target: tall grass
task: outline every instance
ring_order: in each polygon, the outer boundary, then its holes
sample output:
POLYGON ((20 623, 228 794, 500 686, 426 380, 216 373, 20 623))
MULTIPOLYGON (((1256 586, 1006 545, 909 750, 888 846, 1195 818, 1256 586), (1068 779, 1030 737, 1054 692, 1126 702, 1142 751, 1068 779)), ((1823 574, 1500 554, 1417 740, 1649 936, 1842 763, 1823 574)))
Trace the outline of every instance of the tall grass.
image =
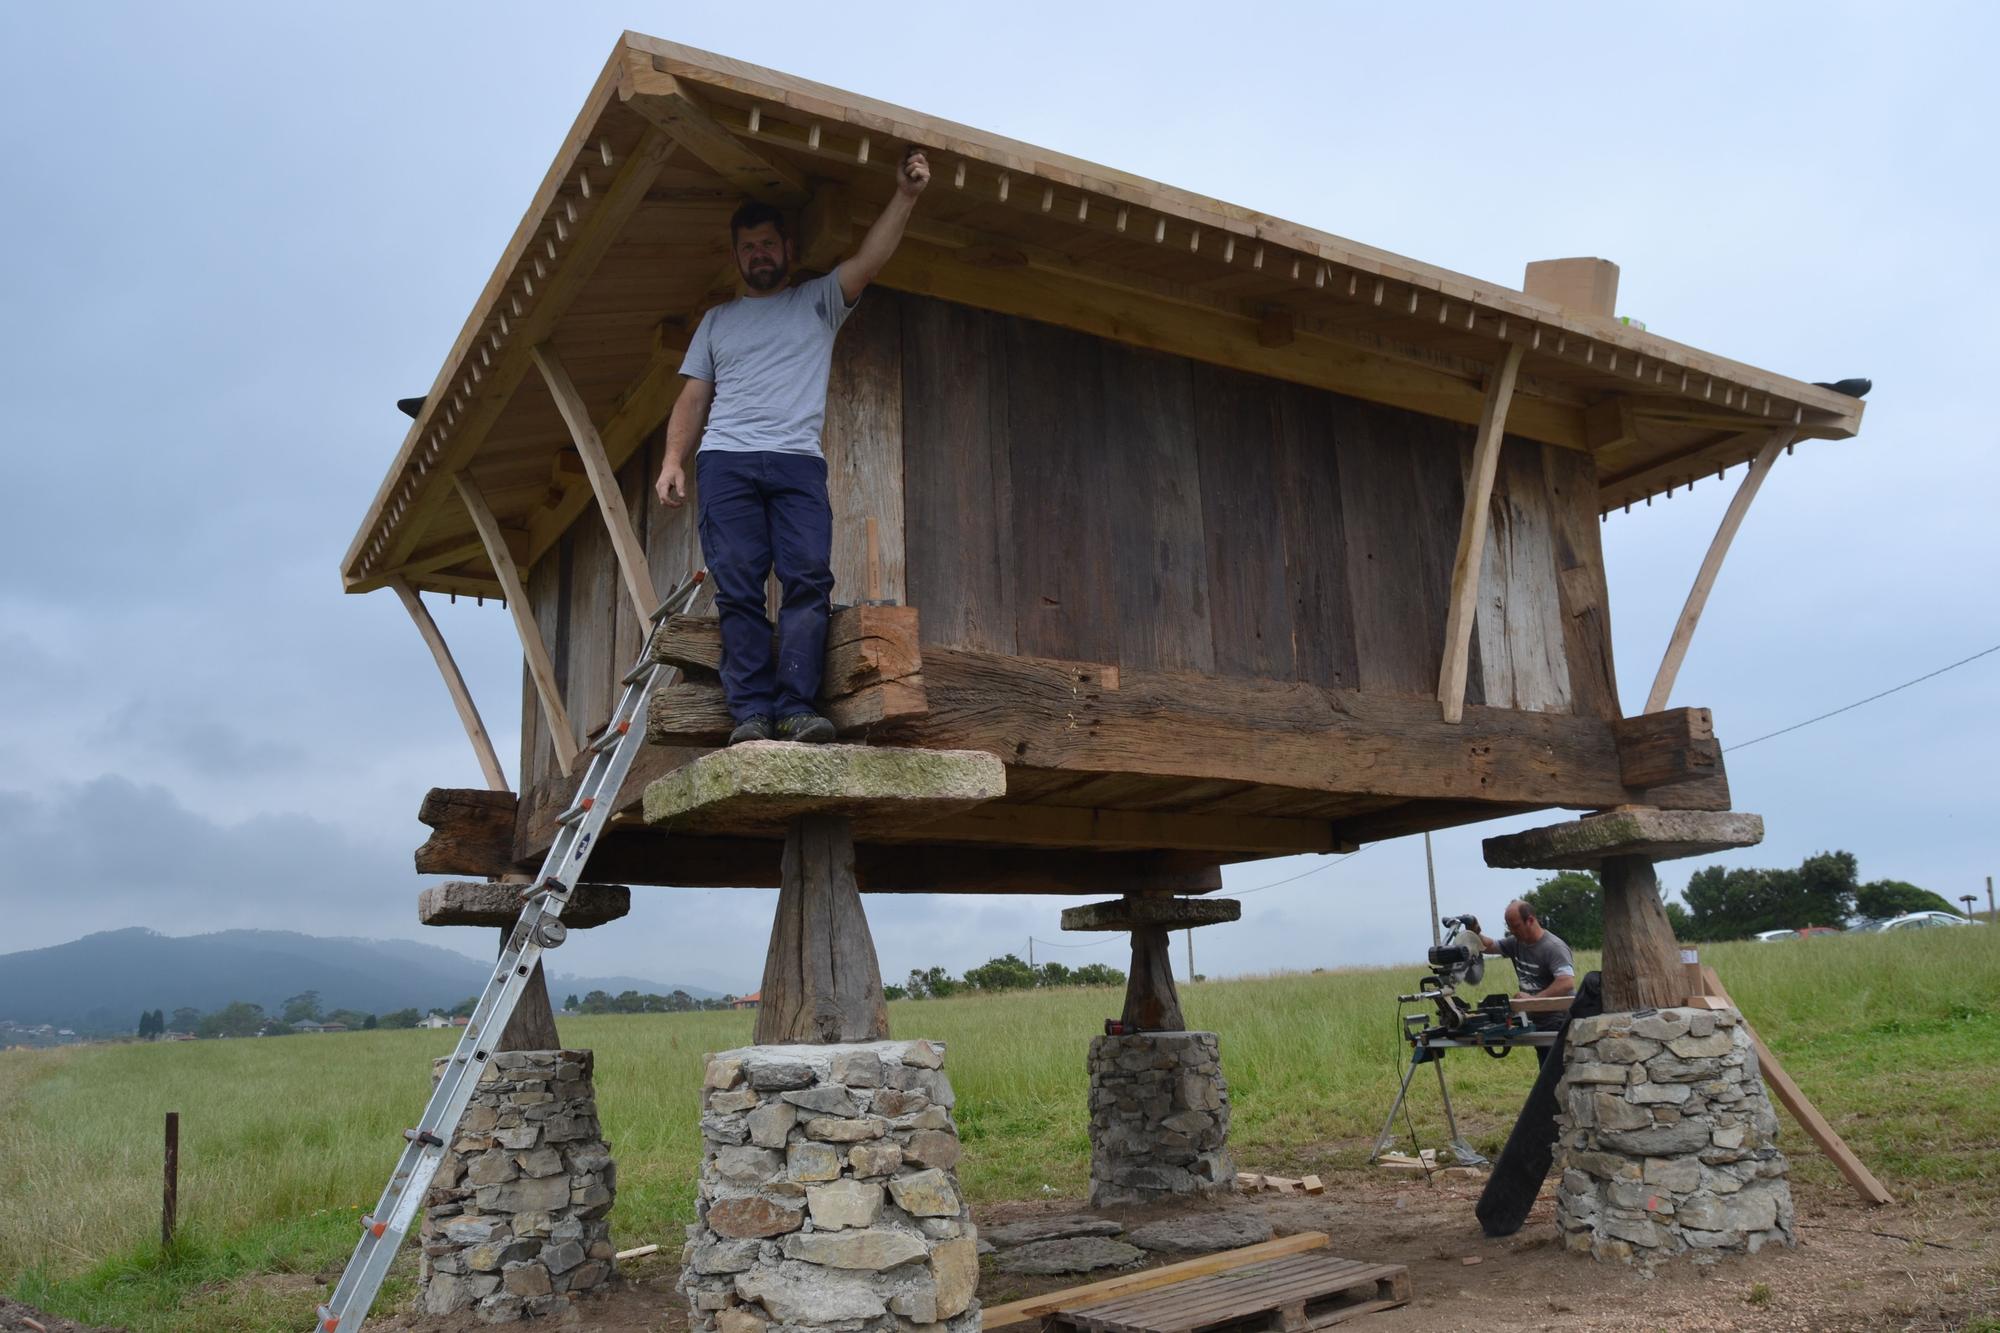
MULTIPOLYGON (((279 1039, 94 1047, 0 1054, 0 1286, 75 1318, 175 1328, 188 1292, 245 1272, 321 1271, 341 1262, 428 1092, 430 1060, 451 1048, 450 1032, 373 1032, 279 1039), (170 1256, 157 1253, 162 1119, 165 1110, 181 1112, 181 1248, 170 1256)), ((1895 1192, 2000 1195, 2000 929, 1963 929, 1708 947, 1704 952, 1788 1069, 1895 1192)), ((1395 994, 1416 982, 1416 967, 1298 974, 1196 984, 1182 991, 1188 1022, 1220 1033, 1234 1110, 1232 1147, 1249 1169, 1322 1172, 1360 1165, 1408 1056, 1397 1035, 1395 994)), ((1115 990, 1065 990, 892 1004, 894 1032, 945 1040, 966 1150, 960 1176, 975 1202, 1085 1193, 1088 1168, 1085 1062, 1088 1040, 1121 1005, 1115 990)), ((675 1242, 691 1214, 702 1056, 750 1040, 751 1014, 714 1013, 566 1018, 565 1041, 596 1049, 599 1110, 621 1166, 614 1232, 620 1243, 675 1242)), ((1462 1128, 1481 1150, 1496 1151, 1537 1068, 1525 1051, 1503 1061, 1465 1051, 1445 1065, 1462 1128)), ((1434 1077, 1413 1084, 1414 1123, 1428 1145, 1443 1140, 1434 1077)), ((1799 1175, 1838 1180, 1787 1121, 1785 1138, 1799 1175)), ((207 1327, 273 1328, 249 1310, 203 1321, 207 1327)), ((1502 964, 1487 988, 1508 989, 1513 978, 1502 964)))

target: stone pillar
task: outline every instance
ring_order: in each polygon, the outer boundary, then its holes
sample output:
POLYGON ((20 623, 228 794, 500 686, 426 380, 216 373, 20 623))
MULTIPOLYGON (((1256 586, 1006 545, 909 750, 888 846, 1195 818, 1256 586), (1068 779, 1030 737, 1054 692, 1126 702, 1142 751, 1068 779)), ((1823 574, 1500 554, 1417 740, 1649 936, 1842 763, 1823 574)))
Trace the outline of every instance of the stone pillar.
POLYGON ((1143 1032, 1094 1038, 1088 1055, 1091 1164, 1091 1204, 1092 1208, 1147 1204, 1178 1197, 1210 1195, 1234 1190, 1236 1170, 1227 1149, 1230 1113, 1227 1085, 1221 1070, 1218 1035, 1208 1032, 1143 1032))
POLYGON ((1569 1025, 1566 1070, 1558 1089, 1557 1221, 1567 1248, 1599 1257, 1646 1263, 1679 1255, 1754 1252, 1769 1243, 1794 1244, 1793 1209, 1785 1158, 1775 1145, 1777 1125, 1746 1028, 1734 1010, 1672 1008, 1575 1020, 1569 1025))
POLYGON ((960 1152, 942 1044, 919 1040, 826 1045, 752 1046, 710 1057, 703 1095, 703 1150, 695 1224, 689 1226, 681 1279, 693 1333, 762 1333, 771 1324, 789 1331, 834 1327, 846 1333, 940 1325, 952 1333, 974 1333, 980 1326, 976 1234, 954 1172, 960 1152))
POLYGON ((561 1313, 577 1297, 616 1281, 607 1215, 615 1197, 616 1169, 596 1118, 591 1051, 559 1050, 493 1054, 428 1195, 421 1231, 423 1307, 430 1315, 469 1310, 486 1323, 561 1313))

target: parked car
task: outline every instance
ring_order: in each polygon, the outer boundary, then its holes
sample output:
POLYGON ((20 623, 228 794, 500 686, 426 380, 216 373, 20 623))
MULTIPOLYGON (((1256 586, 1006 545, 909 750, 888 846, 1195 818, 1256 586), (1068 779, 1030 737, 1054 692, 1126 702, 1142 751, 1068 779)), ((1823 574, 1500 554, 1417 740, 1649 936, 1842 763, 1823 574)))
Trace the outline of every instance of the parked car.
POLYGON ((1905 914, 1880 923, 1875 929, 1885 931, 1951 926, 1985 925, 1980 921, 1945 911, 1929 910, 1905 914))
POLYGON ((1808 938, 1821 935, 1835 935, 1843 933, 1839 928, 1826 926, 1810 925, 1800 928, 1796 933, 1801 937, 1808 938))
POLYGON ((1768 942, 1798 938, 1799 931, 1791 929, 1778 929, 1759 932, 1752 937, 1757 941, 1768 942))

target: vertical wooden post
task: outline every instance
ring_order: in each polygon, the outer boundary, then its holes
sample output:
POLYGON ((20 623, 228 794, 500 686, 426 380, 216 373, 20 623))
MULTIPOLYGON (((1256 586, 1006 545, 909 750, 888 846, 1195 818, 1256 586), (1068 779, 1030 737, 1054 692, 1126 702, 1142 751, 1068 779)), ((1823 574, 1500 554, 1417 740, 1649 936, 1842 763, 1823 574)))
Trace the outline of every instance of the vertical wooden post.
POLYGON ((782 862, 781 888, 763 978, 753 1041, 762 1044, 866 1042, 886 1039, 890 1032, 878 961, 855 880, 851 819, 845 816, 809 815, 795 819, 787 835, 782 862))
POLYGON ((1600 873, 1603 887, 1604 941, 1601 969, 1605 1012, 1620 1012, 1680 1005, 1685 995, 1678 946, 1660 900, 1659 884, 1652 861, 1644 856, 1612 856, 1604 860, 1600 873))
POLYGON ((1438 691, 1445 721, 1455 723, 1462 721, 1472 629, 1492 491, 1504 435, 1505 420, 1524 350, 1520 343, 1511 343, 1489 381, 1476 437, 1472 472, 1467 481, 1458 546, 1454 565, 1438 691))
POLYGON ((1121 1021, 1129 1028, 1138 1031, 1181 1031, 1185 1027, 1171 965, 1167 930, 1159 926, 1135 925, 1131 930, 1131 964, 1121 1021))
POLYGON ((164 1250, 172 1245, 177 1219, 179 1112, 168 1111, 165 1116, 165 1147, 161 1243, 164 1250))
POLYGON ((1774 431, 1753 462, 1729 505, 1706 554, 1674 630, 1642 713, 1649 714, 1663 711, 1721 564, 1749 507, 1780 451, 1793 440, 1794 429, 1787 425, 1774 431))
MULTIPOLYGON (((496 1051, 539 1051, 561 1049, 561 1044, 546 983, 542 963, 539 959, 498 1041, 492 1048, 496 1051)), ((504 953, 514 927, 502 927, 500 931, 500 952, 504 953)))

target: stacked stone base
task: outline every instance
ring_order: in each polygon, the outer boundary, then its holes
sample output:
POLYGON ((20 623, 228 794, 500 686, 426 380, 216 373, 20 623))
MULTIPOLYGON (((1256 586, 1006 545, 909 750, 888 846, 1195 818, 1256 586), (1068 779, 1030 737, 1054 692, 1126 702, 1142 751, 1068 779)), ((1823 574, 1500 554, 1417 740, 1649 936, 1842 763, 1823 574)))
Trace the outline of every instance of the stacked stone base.
POLYGON ((1147 1204, 1179 1197, 1209 1195, 1234 1190, 1236 1170, 1227 1148, 1230 1113, 1228 1090, 1221 1068, 1218 1036, 1209 1032, 1177 1031, 1093 1038, 1088 1056, 1092 1208, 1147 1204))
POLYGON ((884 1041, 860 1044, 748 1047, 711 1056, 707 1068, 701 1126, 704 1143, 696 1221, 689 1229, 681 1279, 693 1333, 760 1333, 770 1327, 873 1333, 924 1327, 970 1333, 980 1328, 976 1234, 954 1173, 960 1151, 941 1043, 884 1041))
POLYGON ((1648 1263, 1680 1255, 1705 1257, 1794 1242, 1794 1215, 1785 1159, 1774 1143, 1778 1124, 1762 1083, 1754 1049, 1736 1012, 1675 1008, 1578 1020, 1569 1026, 1566 1072, 1558 1090, 1559 1117, 1557 1222, 1568 1248, 1601 1258, 1648 1263))
POLYGON ((430 1192, 420 1233, 422 1305, 431 1315, 470 1310, 481 1320, 497 1323, 561 1313, 579 1296, 616 1281, 607 1215, 615 1197, 616 1168, 596 1117, 592 1053, 586 1049, 493 1054, 430 1192))

